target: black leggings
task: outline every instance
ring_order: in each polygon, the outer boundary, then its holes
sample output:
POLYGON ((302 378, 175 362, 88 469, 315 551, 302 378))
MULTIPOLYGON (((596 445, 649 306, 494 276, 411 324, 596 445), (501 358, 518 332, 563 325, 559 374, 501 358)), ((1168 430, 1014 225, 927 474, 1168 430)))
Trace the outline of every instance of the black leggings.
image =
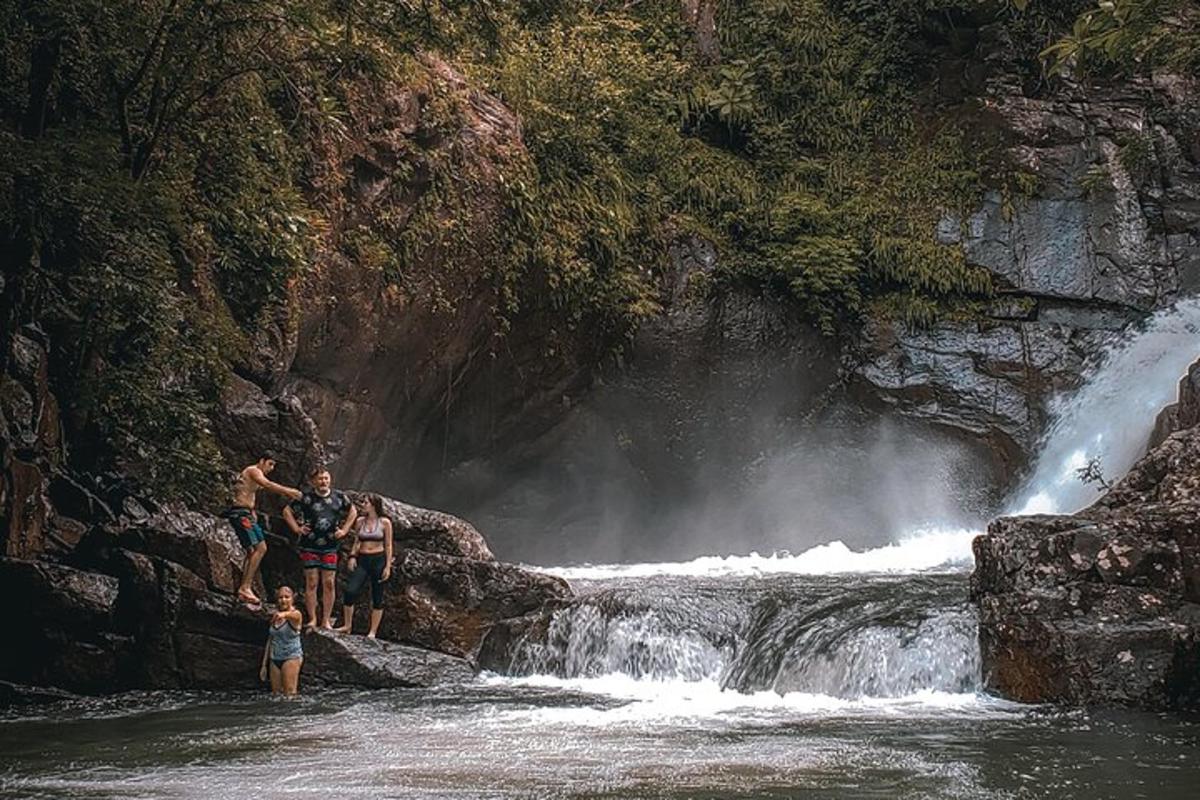
POLYGON ((369 578, 371 585, 372 607, 376 609, 382 608, 384 595, 384 583, 382 575, 386 565, 386 554, 382 553, 357 555, 357 564, 347 583, 343 605, 353 606, 362 592, 369 578))

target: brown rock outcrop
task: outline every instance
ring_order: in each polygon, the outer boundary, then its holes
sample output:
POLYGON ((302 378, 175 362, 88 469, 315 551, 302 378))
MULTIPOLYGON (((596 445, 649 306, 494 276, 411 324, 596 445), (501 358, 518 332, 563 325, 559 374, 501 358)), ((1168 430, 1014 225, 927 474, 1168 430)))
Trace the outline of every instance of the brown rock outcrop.
POLYGON ((48 496, 50 475, 61 459, 61 433, 58 405, 49 388, 47 350, 36 338, 36 331, 29 331, 30 335, 17 333, 12 336, 7 371, 0 373, 0 554, 18 558, 34 558, 45 549, 45 539, 52 524, 52 512, 48 496))
POLYGON ((400 551, 395 570, 396 576, 385 597, 385 612, 380 630, 382 636, 473 659, 491 627, 504 619, 522 616, 547 604, 570 597, 571 591, 565 580, 501 562, 474 560, 415 550, 400 551))
MULTIPOLYGON (((379 630, 380 639, 410 644, 464 658, 473 658, 493 625, 572 596, 565 580, 495 560, 482 537, 470 524, 451 515, 412 506, 385 497, 385 507, 396 522, 397 535, 393 576, 385 589, 383 621, 379 630), (409 538, 407 530, 418 532, 409 538)), ((284 584, 302 592, 305 578, 293 541, 272 533, 263 566, 263 577, 268 593, 284 584)), ((369 603, 365 596, 356 607, 355 631, 366 632, 369 603)), ((341 593, 337 601, 340 611, 341 593)))
MULTIPOLYGON (((0 558, 0 603, 31 610, 16 619, 0 659, 0 679, 15 687, 3 694, 18 702, 29 694, 26 687, 54 687, 80 693, 104 693, 135 688, 253 689, 260 686, 258 671, 270 613, 246 609, 234 596, 242 562, 242 550, 224 520, 207 514, 126 499, 124 512, 108 523, 97 525, 69 556, 75 567, 38 560, 0 558)), ((370 642, 359 637, 305 636, 305 647, 312 650, 303 679, 329 685, 350 685, 370 688, 416 686, 468 679, 475 673, 470 660, 493 624, 524 615, 553 599, 570 595, 564 581, 494 560, 482 536, 470 524, 452 516, 387 499, 388 511, 397 518, 397 563, 389 586, 381 641, 370 642)), ((303 592, 304 581, 294 541, 272 533, 260 592, 286 583, 303 592)))
POLYGON ((1200 361, 1190 367, 1188 374, 1181 378, 1178 391, 1179 400, 1163 409, 1156 419, 1149 446, 1152 449, 1163 443, 1172 433, 1200 424, 1200 361))
MULTIPOLYGON (((1094 505, 1074 515, 998 518, 974 544, 976 569, 972 577, 972 595, 980 610, 980 639, 987 687, 1003 695, 1026 702, 1129 705, 1146 708, 1200 707, 1200 425, 1175 432, 1142 459, 1094 505)), ((1189 414, 1194 399, 1181 391, 1181 408, 1189 414)))
POLYGON ((239 585, 244 557, 244 551, 228 524, 220 518, 179 508, 167 508, 123 529, 118 536, 119 546, 131 551, 161 558, 182 566, 198 577, 212 590, 234 592, 239 585))
POLYGON ((504 440, 514 428, 529 428, 539 407, 554 406, 585 369, 582 359, 562 349, 548 357, 543 326, 521 323, 501 340, 495 310, 502 305, 487 259, 497 250, 496 233, 504 228, 505 176, 527 164, 520 119, 497 98, 475 87, 449 64, 428 54, 409 83, 380 81, 348 90, 346 119, 318 160, 313 199, 328 215, 331 229, 323 259, 295 290, 295 333, 282 360, 287 369, 272 376, 272 387, 297 397, 339 457, 337 473, 352 483, 411 494, 435 463, 453 463, 504 440), (405 254, 402 279, 353 255, 365 235, 405 254), (414 236, 410 228, 422 224, 454 229, 456 236, 414 236))

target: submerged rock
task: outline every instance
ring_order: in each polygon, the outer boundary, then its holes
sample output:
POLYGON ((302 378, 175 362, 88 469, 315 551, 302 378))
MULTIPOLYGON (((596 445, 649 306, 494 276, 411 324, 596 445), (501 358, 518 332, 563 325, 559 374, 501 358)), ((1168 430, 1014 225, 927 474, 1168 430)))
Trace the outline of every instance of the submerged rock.
POLYGON ((31 686, 0 680, 0 708, 49 704, 75 698, 77 696, 67 691, 51 688, 31 686))

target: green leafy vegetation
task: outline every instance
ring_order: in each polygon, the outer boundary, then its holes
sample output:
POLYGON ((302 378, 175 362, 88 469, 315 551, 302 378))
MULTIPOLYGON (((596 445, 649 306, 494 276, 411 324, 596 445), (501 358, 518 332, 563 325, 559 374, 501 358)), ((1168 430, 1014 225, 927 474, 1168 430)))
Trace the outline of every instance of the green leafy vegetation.
POLYGON ((0 0, 0 20, 8 34, 0 50, 0 233, 5 243, 4 333, 33 320, 49 329, 55 377, 81 465, 119 468, 172 495, 196 498, 216 493, 224 468, 209 423, 229 372, 261 373, 261 331, 296 313, 290 298, 324 262, 348 263, 412 292, 438 313, 452 313, 466 293, 491 292, 497 341, 517 325, 535 325, 552 348, 587 338, 614 348, 661 306, 658 287, 673 240, 697 236, 716 246, 719 266, 696 282, 705 292, 756 291, 786 297, 828 333, 846 332, 874 314, 922 325, 969 309, 991 291, 988 275, 933 238, 936 224, 970 209, 984 186, 1000 186, 1010 198, 1032 191, 1031 178, 996 163, 997 141, 979 121, 971 91, 942 78, 948 61, 965 73, 977 55, 979 29, 1006 29, 1020 52, 1038 53, 1060 34, 1057 16, 995 0, 761 0, 718 4, 719 60, 701 54, 676 2, 293 0, 0 0), (349 207, 346 145, 394 86, 412 86, 421 100, 419 133, 394 143, 393 194, 357 216, 349 207), (458 135, 471 111, 463 89, 432 73, 428 54, 451 64, 518 114, 524 147, 485 153, 489 174, 458 135))
MULTIPOLYGON (((1200 11, 1193 0, 1100 0, 1095 6, 1079 15, 1068 33, 1042 53, 1053 71, 1062 71, 1074 63, 1086 71, 1117 69, 1125 72, 1161 68, 1194 74, 1200 69, 1200 11)), ((1022 10, 1031 5, 1028 0, 1013 1, 1022 10)))

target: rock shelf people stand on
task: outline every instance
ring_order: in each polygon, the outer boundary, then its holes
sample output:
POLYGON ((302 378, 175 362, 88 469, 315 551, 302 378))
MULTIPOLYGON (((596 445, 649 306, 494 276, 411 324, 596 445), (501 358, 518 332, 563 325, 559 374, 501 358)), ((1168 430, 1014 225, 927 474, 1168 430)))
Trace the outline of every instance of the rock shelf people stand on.
POLYGON ((262 455, 256 464, 245 467, 239 474, 233 486, 233 506, 225 513, 246 552, 246 556, 241 581, 237 592, 239 599, 256 611, 261 605, 261 600, 252 592, 251 585, 267 549, 265 531, 256 511, 257 492, 261 488, 297 501, 303 496, 298 489, 271 482, 267 477, 276 467, 276 459, 269 453, 262 455))
POLYGON ((305 605, 308 616, 307 628, 311 631, 317 624, 317 590, 319 573, 322 605, 321 628, 332 629, 332 613, 335 600, 335 580, 338 564, 338 552, 341 540, 346 536, 357 517, 357 510, 343 492, 332 489, 330 472, 325 467, 317 467, 309 479, 312 488, 284 509, 283 517, 290 530, 299 537, 301 559, 305 575, 305 605))
POLYGON ((352 627, 354 606, 369 580, 371 588, 371 611, 367 638, 375 639, 383 615, 384 587, 391 576, 393 559, 393 526, 391 520, 384 514, 383 501, 378 494, 370 494, 360 501, 359 507, 361 511, 356 533, 356 539, 351 551, 348 566, 351 571, 344 598, 343 623, 338 631, 350 634, 352 627))

